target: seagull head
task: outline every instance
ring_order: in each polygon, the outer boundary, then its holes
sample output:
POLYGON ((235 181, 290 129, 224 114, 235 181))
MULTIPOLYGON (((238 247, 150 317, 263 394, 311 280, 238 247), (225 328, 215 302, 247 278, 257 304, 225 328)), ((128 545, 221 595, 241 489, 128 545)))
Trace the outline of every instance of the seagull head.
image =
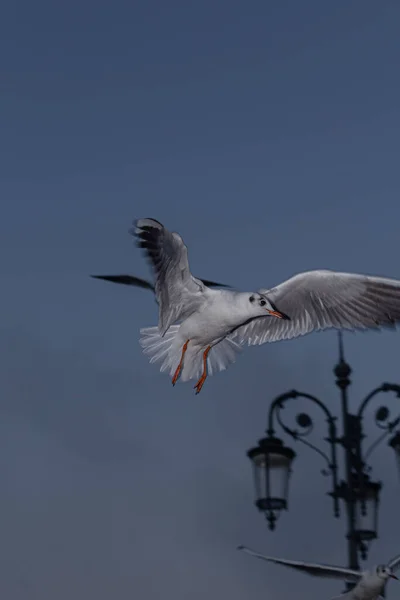
POLYGON ((247 304, 248 311, 251 317, 255 317, 266 316, 270 316, 281 319, 288 319, 288 317, 283 313, 277 310, 275 306, 270 302, 266 296, 259 293, 253 293, 249 294, 246 294, 244 300, 247 304))
POLYGON ((376 568, 376 573, 378 577, 385 581, 391 578, 398 580, 398 577, 394 575, 390 567, 382 565, 378 565, 376 568))

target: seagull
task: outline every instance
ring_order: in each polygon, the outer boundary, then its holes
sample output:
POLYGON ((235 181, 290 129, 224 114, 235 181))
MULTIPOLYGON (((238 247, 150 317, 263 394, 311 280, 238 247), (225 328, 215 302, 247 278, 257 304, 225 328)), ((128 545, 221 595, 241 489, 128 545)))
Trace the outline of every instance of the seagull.
POLYGON ((238 549, 263 560, 279 564, 319 577, 341 580, 356 584, 349 592, 331 599, 334 600, 376 600, 381 598, 385 585, 389 578, 398 579, 394 573, 400 568, 400 555, 395 556, 387 565, 378 565, 367 571, 359 571, 346 568, 318 563, 309 563, 276 558, 264 555, 254 551, 244 546, 239 546, 238 549))
POLYGON ((387 278, 323 270, 303 272, 272 288, 262 288, 257 292, 240 292, 230 289, 213 289, 190 273, 187 249, 180 234, 170 231, 155 219, 145 218, 136 221, 130 232, 137 240, 137 245, 142 248, 151 265, 155 279, 154 292, 159 309, 158 326, 141 329, 140 344, 152 363, 159 362, 161 372, 169 371, 174 386, 179 379, 186 381, 197 378, 196 395, 200 392, 208 375, 225 369, 234 362, 244 345, 257 345, 293 338, 319 330, 331 328, 356 330, 379 329, 385 326, 393 328, 400 319, 400 281, 387 278))

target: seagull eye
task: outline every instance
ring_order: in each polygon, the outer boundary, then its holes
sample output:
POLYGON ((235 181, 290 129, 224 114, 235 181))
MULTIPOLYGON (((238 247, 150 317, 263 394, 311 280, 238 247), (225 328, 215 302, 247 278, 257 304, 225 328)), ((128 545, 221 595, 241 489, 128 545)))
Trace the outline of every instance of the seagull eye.
POLYGON ((261 305, 259 306, 264 306, 266 305, 266 301, 263 299, 261 299, 259 303, 261 305))
POLYGON ((250 302, 253 303, 255 299, 254 296, 251 296, 249 299, 250 302))

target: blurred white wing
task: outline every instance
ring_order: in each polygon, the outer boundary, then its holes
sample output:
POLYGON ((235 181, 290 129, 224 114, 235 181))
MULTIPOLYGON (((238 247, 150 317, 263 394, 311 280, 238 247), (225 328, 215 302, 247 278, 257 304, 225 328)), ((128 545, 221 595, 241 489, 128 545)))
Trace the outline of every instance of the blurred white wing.
POLYGON ((355 329, 378 328, 384 326, 393 327, 400 319, 400 281, 386 278, 321 270, 317 270, 296 275, 278 286, 268 290, 264 289, 260 290, 278 310, 286 315, 289 319, 279 319, 268 316, 257 318, 238 328, 232 335, 251 345, 255 345, 292 338, 315 331, 334 327, 340 329, 355 329))
POLYGON ((170 326, 177 321, 186 318, 201 307, 204 302, 208 288, 198 279, 192 276, 190 272, 186 247, 179 234, 168 231, 162 224, 153 219, 141 219, 135 222, 136 229, 131 231, 138 239, 138 246, 145 250, 153 268, 155 276, 155 293, 159 308, 159 330, 163 336, 170 326))
POLYGON ((254 551, 244 546, 239 546, 238 549, 258 558, 267 561, 283 565, 294 569, 299 570, 314 576, 357 582, 361 578, 362 574, 361 572, 352 570, 346 568, 316 563, 309 563, 276 558, 264 555, 254 551))
POLYGON ((400 554, 395 557, 391 559, 387 566, 394 572, 396 572, 400 567, 400 554))
MULTIPOLYGON (((331 598, 331 600, 355 600, 355 599, 351 589, 350 591, 335 597, 331 598)), ((379 597, 374 600, 380 600, 381 597, 379 597)))

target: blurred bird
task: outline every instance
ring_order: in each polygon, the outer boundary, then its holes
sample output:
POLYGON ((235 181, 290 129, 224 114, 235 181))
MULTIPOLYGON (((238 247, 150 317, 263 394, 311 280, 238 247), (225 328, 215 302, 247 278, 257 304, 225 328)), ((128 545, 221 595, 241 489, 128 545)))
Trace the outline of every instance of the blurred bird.
POLYGON ((337 579, 355 584, 355 586, 348 592, 334 598, 331 600, 376 600, 380 597, 389 578, 398 579, 394 573, 400 566, 400 554, 394 558, 386 565, 378 565, 367 571, 360 571, 319 563, 308 563, 300 561, 294 561, 267 556, 254 551, 244 546, 239 546, 237 549, 263 560, 283 565, 309 574, 315 576, 324 578, 337 579))

